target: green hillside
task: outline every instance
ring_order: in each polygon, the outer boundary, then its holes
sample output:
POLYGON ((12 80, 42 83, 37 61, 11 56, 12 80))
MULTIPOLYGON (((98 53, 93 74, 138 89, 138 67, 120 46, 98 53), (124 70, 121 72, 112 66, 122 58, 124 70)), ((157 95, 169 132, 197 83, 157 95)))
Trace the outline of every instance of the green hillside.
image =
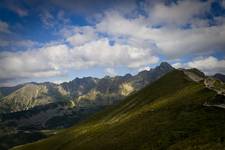
POLYGON ((225 110, 212 107, 204 107, 203 103, 209 100, 211 101, 216 100, 216 93, 205 88, 203 83, 196 83, 192 81, 181 71, 176 70, 169 73, 149 86, 138 92, 130 96, 117 106, 114 106, 103 111, 88 120, 73 127, 65 130, 52 137, 30 144, 14 148, 14 150, 98 150, 123 150, 127 149, 140 150, 163 150, 167 149, 172 150, 221 150, 225 149, 225 110))

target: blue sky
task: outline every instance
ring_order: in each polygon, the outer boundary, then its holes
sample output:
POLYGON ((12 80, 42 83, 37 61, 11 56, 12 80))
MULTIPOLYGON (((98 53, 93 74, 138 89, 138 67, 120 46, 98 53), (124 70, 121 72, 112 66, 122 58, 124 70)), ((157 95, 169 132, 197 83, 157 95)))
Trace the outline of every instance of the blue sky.
POLYGON ((0 86, 10 86, 21 83, 33 81, 38 82, 50 81, 58 83, 71 80, 77 77, 92 76, 98 77, 120 75, 128 73, 134 74, 141 70, 148 69, 157 65, 163 61, 167 61, 177 68, 181 67, 188 68, 198 68, 207 74, 211 75, 218 72, 225 73, 225 1, 223 0, 158 0, 110 0, 106 1, 100 0, 51 0, 47 1, 41 0, 20 0, 19 2, 15 0, 0 0, 0 86))

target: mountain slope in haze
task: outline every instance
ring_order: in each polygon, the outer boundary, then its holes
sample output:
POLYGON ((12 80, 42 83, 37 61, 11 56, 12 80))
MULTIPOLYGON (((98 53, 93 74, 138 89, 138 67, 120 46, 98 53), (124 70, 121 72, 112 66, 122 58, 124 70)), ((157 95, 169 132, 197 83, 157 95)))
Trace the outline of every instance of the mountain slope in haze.
POLYGON ((7 149, 13 146, 23 144, 46 137, 41 130, 46 129, 54 130, 55 129, 69 127, 92 115, 106 106, 117 103, 131 93, 140 89, 158 79, 165 74, 175 69, 165 62, 155 68, 148 71, 143 71, 134 76, 127 74, 124 76, 119 76, 111 77, 107 76, 101 79, 89 77, 81 78, 77 78, 72 81, 60 84, 55 84, 47 82, 45 83, 27 83, 16 87, 4 88, 0 88, 4 94, 4 98, 0 106, 2 112, 11 112, 0 114, 0 149, 7 149), (30 137, 36 137, 34 138, 28 138, 30 137))
POLYGON ((150 149, 159 150, 169 149, 170 150, 190 150, 194 149, 221 150, 225 149, 225 109, 203 106, 204 102, 208 100, 213 101, 217 101, 218 96, 216 92, 205 87, 204 82, 203 81, 195 82, 181 70, 174 70, 155 82, 136 93, 129 96, 119 104, 99 113, 88 120, 63 131, 49 138, 33 143, 22 146, 18 146, 12 149, 15 150, 75 150, 106 150, 104 149, 113 150, 124 149, 134 150, 141 149, 146 150, 150 149))
POLYGON ((10 87, 0 87, 0 95, 3 97, 8 95, 15 91, 23 86, 23 84, 21 84, 16 86, 10 87))
POLYGON ((223 74, 218 73, 213 76, 213 77, 220 80, 225 83, 225 75, 223 74))
POLYGON ((99 106, 110 105, 120 100, 131 93, 138 90, 142 88, 148 84, 158 79, 165 74, 174 69, 174 68, 167 63, 163 62, 157 67, 148 71, 143 71, 133 76, 128 74, 124 76, 119 76, 111 77, 107 76, 101 79, 89 77, 81 78, 77 78, 71 81, 60 84, 46 83, 30 83, 18 86, 14 88, 1 88, 0 92, 2 96, 0 103, 0 113, 6 113, 27 110, 36 106, 43 105, 56 102, 68 100, 73 100, 77 106, 87 107, 92 106, 99 106))
POLYGON ((171 65, 163 61, 160 65, 155 68, 148 71, 144 71, 140 72, 136 75, 133 76, 129 74, 127 74, 124 76, 117 76, 113 77, 107 76, 101 79, 88 77, 79 79, 80 78, 77 78, 70 82, 66 83, 62 83, 63 88, 70 93, 71 97, 75 102, 78 106, 101 106, 110 105, 117 102, 117 101, 122 99, 131 93, 140 89, 144 87, 148 84, 153 82, 174 69, 171 65))
POLYGON ((51 83, 45 83, 41 84, 33 83, 27 83, 29 84, 25 84, 19 88, 12 92, 8 95, 2 98, 0 102, 0 108, 1 112, 15 112, 29 109, 35 106, 49 104, 49 103, 53 103, 59 101, 63 101, 67 95, 66 91, 64 90, 59 86, 55 84, 51 83))

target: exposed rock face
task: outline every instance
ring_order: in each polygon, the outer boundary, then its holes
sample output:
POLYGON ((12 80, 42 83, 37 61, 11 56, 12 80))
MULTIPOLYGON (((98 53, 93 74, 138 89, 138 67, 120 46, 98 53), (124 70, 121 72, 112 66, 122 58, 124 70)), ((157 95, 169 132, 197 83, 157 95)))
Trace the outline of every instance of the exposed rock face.
POLYGON ((203 75, 205 74, 197 69, 193 68, 194 69, 181 69, 185 74, 186 75, 193 81, 198 82, 203 82, 206 88, 208 88, 216 92, 217 92, 217 94, 221 95, 225 95, 225 84, 220 80, 214 77, 203 75))
POLYGON ((202 72, 196 69, 181 69, 184 73, 190 79, 195 82, 199 82, 205 85, 205 87, 211 90, 216 92, 217 94, 213 101, 207 99, 203 105, 203 106, 208 107, 210 107, 225 108, 225 83, 220 80, 214 77, 209 76, 205 76, 202 72))
POLYGON ((198 82, 203 81, 205 77, 204 73, 195 68, 191 69, 182 69, 185 74, 186 75, 192 80, 196 82, 198 82))
POLYGON ((46 83, 29 83, 15 87, 7 88, 3 88, 4 95, 0 102, 0 125, 7 126, 11 126, 12 128, 29 130, 30 129, 40 129, 61 128, 68 127, 92 114, 98 110, 108 105, 111 105, 117 102, 133 92, 137 91, 144 87, 148 84, 158 79, 167 73, 175 69, 167 63, 161 63, 161 65, 149 71, 143 71, 133 76, 131 74, 127 74, 124 76, 119 76, 111 77, 107 76, 101 79, 89 77, 81 78, 77 78, 71 81, 60 84, 46 83))
POLYGON ((211 77, 207 77, 204 81, 205 86, 208 88, 213 90, 217 92, 217 94, 222 95, 224 95, 225 97, 225 85, 222 81, 215 79, 211 77))
POLYGON ((15 112, 29 109, 36 106, 43 105, 56 102, 59 101, 63 101, 67 94, 65 90, 61 89, 61 87, 55 84, 49 83, 37 84, 31 83, 27 83, 29 84, 26 84, 20 88, 16 90, 7 96, 3 97, 1 101, 0 102, 0 108, 1 112, 15 112))

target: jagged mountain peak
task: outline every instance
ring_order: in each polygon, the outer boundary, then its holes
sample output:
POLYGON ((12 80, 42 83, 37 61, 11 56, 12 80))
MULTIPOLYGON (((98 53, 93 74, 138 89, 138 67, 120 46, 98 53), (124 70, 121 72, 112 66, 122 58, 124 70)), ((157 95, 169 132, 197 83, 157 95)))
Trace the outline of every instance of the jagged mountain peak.
POLYGON ((160 66, 164 66, 173 67, 167 62, 162 62, 161 61, 160 66))
POLYGON ((169 69, 174 69, 169 63, 165 62, 161 62, 159 66, 155 68, 166 69, 168 70, 169 69))

